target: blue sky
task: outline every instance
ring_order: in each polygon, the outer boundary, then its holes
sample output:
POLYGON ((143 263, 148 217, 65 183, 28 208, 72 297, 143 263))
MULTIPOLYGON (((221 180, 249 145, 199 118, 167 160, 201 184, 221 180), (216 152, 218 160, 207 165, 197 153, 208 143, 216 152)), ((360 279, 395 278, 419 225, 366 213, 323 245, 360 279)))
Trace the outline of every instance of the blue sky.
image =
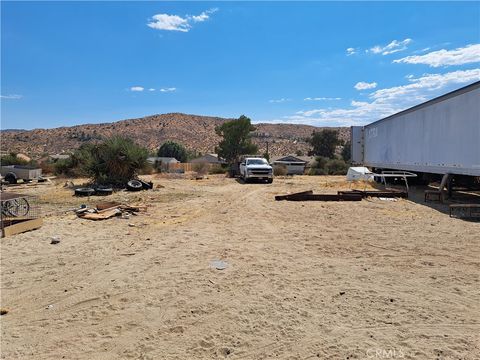
POLYGON ((480 2, 472 2, 212 2, 1 2, 1 29, 1 127, 32 129, 105 122, 170 112, 228 117, 249 116, 255 122, 282 122, 332 126, 368 123, 480 79, 480 2))

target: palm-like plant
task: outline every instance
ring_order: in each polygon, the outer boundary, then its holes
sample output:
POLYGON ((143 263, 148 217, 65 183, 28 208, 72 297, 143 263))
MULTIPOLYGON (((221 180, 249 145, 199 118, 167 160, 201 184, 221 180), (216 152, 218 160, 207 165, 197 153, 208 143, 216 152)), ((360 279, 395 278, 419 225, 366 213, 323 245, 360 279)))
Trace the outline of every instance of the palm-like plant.
POLYGON ((91 150, 91 157, 85 166, 87 171, 93 178, 97 184, 106 184, 123 187, 128 181, 136 177, 138 171, 147 165, 147 157, 148 153, 146 149, 138 145, 128 138, 116 136, 106 140, 102 143, 94 146, 91 150))

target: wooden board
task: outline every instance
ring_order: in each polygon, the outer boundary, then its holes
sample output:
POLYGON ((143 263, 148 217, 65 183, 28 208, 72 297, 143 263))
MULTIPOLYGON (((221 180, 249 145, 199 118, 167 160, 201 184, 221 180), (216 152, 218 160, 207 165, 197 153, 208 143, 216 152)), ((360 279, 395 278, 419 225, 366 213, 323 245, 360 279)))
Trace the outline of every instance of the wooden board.
POLYGON ((104 211, 101 213, 87 213, 79 214, 79 218, 80 217, 84 219, 95 220, 102 220, 117 216, 121 214, 121 209, 120 211, 117 207, 112 209, 108 209, 104 211))
POLYGON ((43 219, 39 218, 39 219, 30 220, 21 222, 10 226, 5 227, 3 230, 3 236, 5 237, 10 236, 28 231, 40 228, 43 224, 43 219))

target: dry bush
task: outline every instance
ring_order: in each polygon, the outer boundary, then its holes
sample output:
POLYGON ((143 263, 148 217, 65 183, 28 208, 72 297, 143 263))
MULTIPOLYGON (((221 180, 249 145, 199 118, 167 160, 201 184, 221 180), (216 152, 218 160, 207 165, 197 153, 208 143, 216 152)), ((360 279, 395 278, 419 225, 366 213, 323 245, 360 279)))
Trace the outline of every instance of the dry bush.
POLYGON ((196 172, 197 174, 201 175, 205 175, 209 172, 210 166, 208 163, 204 162, 200 162, 198 163, 194 163, 192 167, 192 170, 196 172))
POLYGON ((274 165, 273 168, 273 172, 275 176, 283 176, 287 175, 288 171, 286 166, 284 165, 274 165))

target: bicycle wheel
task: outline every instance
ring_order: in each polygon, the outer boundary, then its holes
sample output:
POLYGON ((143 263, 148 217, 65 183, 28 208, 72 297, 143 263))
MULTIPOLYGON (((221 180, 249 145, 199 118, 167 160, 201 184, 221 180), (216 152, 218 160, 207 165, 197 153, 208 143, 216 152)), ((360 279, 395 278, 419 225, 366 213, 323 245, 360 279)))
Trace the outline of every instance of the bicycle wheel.
POLYGON ((19 199, 14 199, 5 201, 2 210, 7 216, 18 217, 22 217, 27 215, 29 211, 30 206, 28 202, 25 198, 17 198, 19 199))

